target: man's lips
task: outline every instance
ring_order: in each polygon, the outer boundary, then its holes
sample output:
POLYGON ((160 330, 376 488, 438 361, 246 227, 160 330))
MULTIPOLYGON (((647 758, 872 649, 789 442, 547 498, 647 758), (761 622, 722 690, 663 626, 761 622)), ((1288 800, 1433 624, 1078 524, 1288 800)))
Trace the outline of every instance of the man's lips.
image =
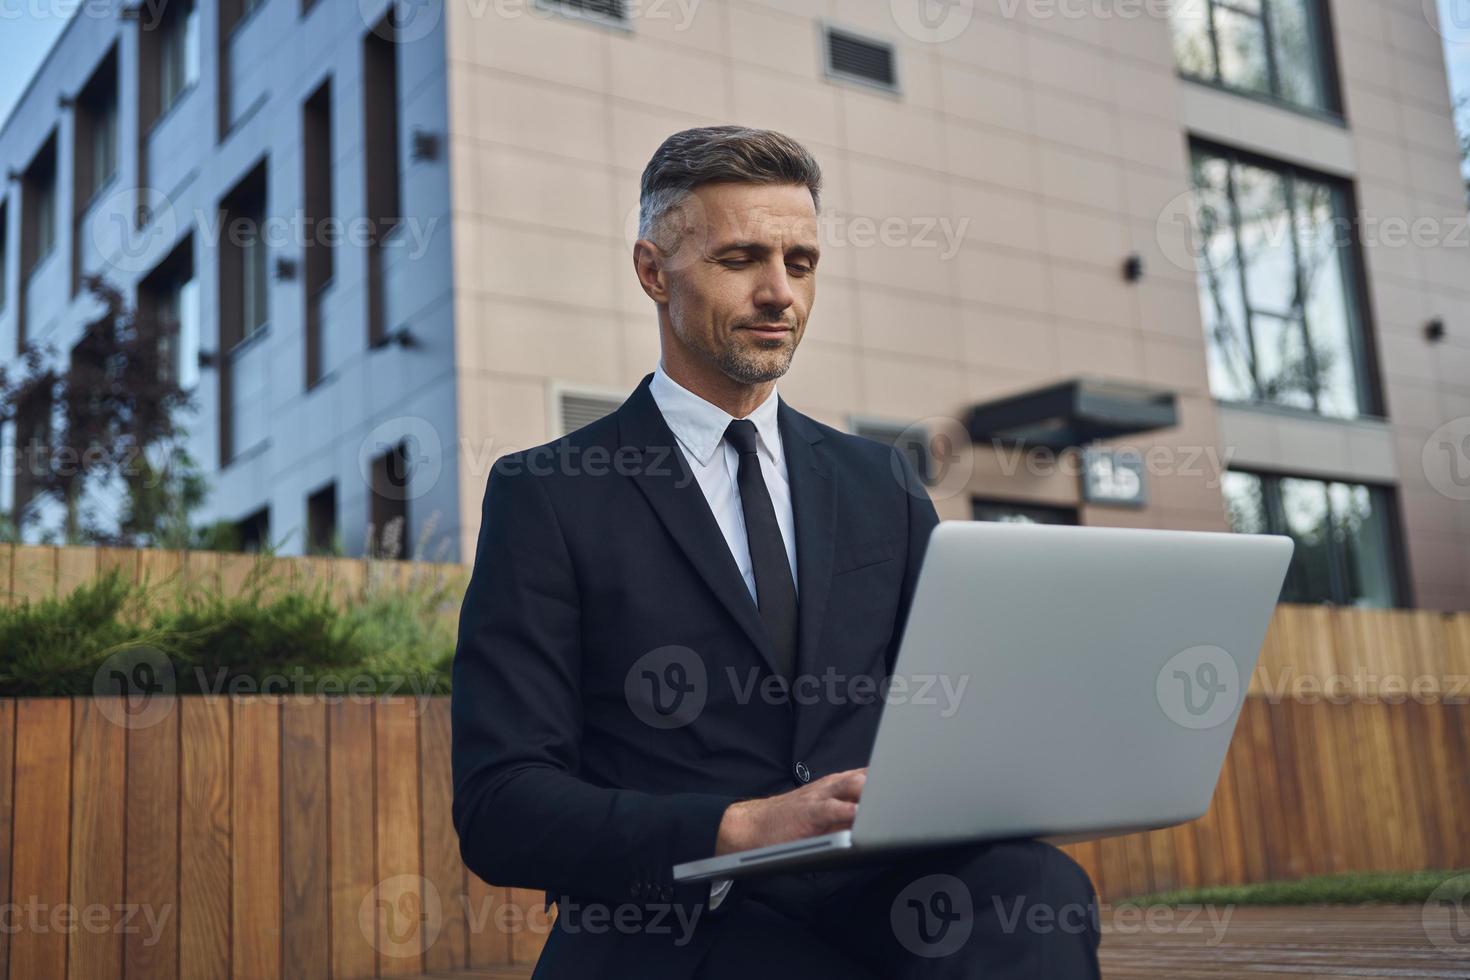
POLYGON ((753 325, 747 326, 740 328, 768 337, 775 337, 791 332, 792 328, 783 324, 767 324, 765 325, 753 325))

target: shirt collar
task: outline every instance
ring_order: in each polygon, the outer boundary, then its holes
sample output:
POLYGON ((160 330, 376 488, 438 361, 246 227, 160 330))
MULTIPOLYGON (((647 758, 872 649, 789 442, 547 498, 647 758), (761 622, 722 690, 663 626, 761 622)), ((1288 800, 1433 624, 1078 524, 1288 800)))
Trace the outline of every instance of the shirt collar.
MULTIPOLYGON (((735 417, 680 385, 667 375, 660 360, 650 384, 650 392, 666 422, 687 454, 693 456, 701 466, 707 466, 722 441, 728 425, 735 417)), ((767 398, 745 417, 757 427, 758 447, 773 463, 780 459, 781 444, 778 422, 778 397, 774 385, 767 398)))

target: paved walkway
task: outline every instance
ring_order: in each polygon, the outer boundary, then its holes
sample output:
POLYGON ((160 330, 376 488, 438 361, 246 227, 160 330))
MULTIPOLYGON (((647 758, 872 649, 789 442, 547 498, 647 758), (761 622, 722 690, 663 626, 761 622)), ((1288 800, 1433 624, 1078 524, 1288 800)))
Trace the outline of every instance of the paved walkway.
MULTIPOLYGON (((1297 980, 1359 978, 1437 978, 1463 980, 1470 976, 1470 933, 1455 945, 1448 918, 1432 920, 1427 930, 1420 907, 1345 907, 1234 908, 1226 919, 1224 910, 1154 909, 1149 916, 1115 910, 1106 917, 1102 959, 1105 980, 1174 980, 1291 977, 1297 980)), ((529 965, 434 975, 442 980, 526 980, 531 974, 529 965)), ((1460 922, 1461 930, 1470 930, 1470 922, 1460 922)))

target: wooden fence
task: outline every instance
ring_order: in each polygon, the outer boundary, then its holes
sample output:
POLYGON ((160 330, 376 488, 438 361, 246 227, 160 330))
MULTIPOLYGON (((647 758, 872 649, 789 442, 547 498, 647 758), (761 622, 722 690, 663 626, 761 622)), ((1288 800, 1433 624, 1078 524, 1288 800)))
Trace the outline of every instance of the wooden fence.
MULTIPOLYGON (((534 960, 550 924, 537 893, 486 886, 462 867, 450 818, 449 716, 447 699, 343 700, 185 697, 153 699, 144 716, 119 699, 0 699, 0 978, 369 977, 534 960)), ((1209 814, 1188 826, 1070 847, 1108 900, 1185 886, 1274 880, 1348 870, 1408 870, 1470 866, 1470 835, 1462 832, 1470 788, 1470 614, 1279 607, 1209 814)), ((105 568, 120 567, 137 576, 242 582, 252 559, 233 556, 0 546, 0 593, 13 590, 16 602, 64 592, 105 568)), ((408 575, 407 566, 346 560, 288 562, 287 582, 317 578, 349 590, 373 578, 408 575)))
MULTIPOLYGON (((447 699, 355 701, 160 698, 145 716, 129 718, 120 699, 0 699, 0 934, 0 978, 225 978, 372 977, 534 960, 550 922, 537 893, 486 886, 462 867, 450 818, 449 720, 447 699)), ((1470 707, 1433 703, 1305 703, 1248 698, 1211 810, 1191 825, 1070 847, 1107 900, 1183 886, 1293 878, 1312 873, 1470 866, 1470 837, 1462 829, 1470 809, 1470 707)))
POLYGON ((404 585, 416 576, 433 575, 445 582, 461 575, 467 583, 468 566, 402 561, 306 557, 263 559, 253 554, 198 551, 104 548, 73 546, 20 546, 0 543, 0 608, 67 594, 102 573, 116 570, 129 582, 147 582, 160 587, 213 587, 236 593, 264 561, 269 564, 268 577, 273 588, 288 588, 315 582, 326 586, 340 598, 346 599, 369 584, 404 585))

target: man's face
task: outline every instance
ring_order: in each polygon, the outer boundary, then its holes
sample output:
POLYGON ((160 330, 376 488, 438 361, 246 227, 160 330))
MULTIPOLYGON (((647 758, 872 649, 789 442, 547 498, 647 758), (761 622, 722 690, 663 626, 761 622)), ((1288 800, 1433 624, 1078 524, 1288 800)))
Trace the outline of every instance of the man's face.
POLYGON ((736 382, 746 385, 774 381, 786 372, 802 336, 815 295, 815 274, 819 255, 816 212, 810 192, 802 185, 719 183, 697 187, 691 200, 672 217, 672 226, 681 230, 676 251, 665 260, 669 318, 674 339, 688 354, 711 365, 736 382))

